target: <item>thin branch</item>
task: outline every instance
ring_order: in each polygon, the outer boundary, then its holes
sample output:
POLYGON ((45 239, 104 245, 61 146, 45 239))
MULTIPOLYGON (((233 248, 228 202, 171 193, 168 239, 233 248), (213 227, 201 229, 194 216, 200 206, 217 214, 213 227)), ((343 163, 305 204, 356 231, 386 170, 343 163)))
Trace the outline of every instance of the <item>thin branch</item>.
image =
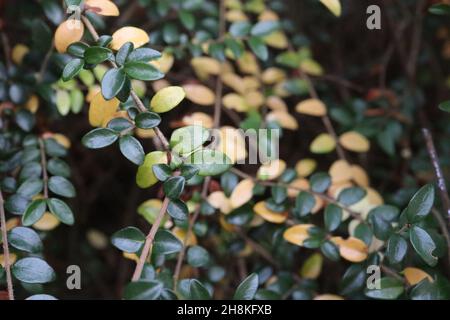
POLYGON ((40 154, 41 158, 42 176, 44 187, 44 198, 47 199, 48 199, 48 180, 47 165, 47 161, 45 151, 45 146, 44 142, 42 138, 39 139, 40 154))
POLYGON ((52 41, 51 45, 46 54, 43 61, 38 75, 37 78, 38 83, 41 83, 44 79, 45 73, 47 69, 51 57, 53 53, 54 47, 54 41, 52 41))
POLYGON ((0 35, 1 35, 2 44, 4 52, 5 57, 6 65, 8 68, 12 65, 11 58, 11 51, 8 37, 4 31, 2 31, 0 35))
POLYGON ((14 300, 13 281, 12 281, 9 249, 7 235, 6 222, 4 206, 4 201, 2 193, 0 188, 0 219, 2 238, 3 245, 4 261, 4 266, 6 273, 6 277, 7 285, 9 300, 14 300))
POLYGON ((163 201, 162 206, 157 217, 148 234, 145 241, 143 249, 133 275, 132 278, 132 282, 137 281, 140 279, 143 269, 145 263, 151 252, 155 235, 159 228, 166 212, 167 211, 167 207, 169 203, 169 198, 165 197, 163 201))

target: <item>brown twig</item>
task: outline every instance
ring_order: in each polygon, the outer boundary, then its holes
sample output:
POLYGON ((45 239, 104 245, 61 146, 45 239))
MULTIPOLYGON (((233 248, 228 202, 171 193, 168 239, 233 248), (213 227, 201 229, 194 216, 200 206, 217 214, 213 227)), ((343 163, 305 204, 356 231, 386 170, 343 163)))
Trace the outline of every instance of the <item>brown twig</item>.
POLYGON ((6 277, 7 285, 9 300, 14 300, 13 281, 12 282, 11 269, 10 258, 8 242, 7 235, 6 222, 4 206, 4 201, 2 193, 0 188, 0 219, 2 238, 3 246, 4 262, 4 266, 6 273, 6 277))
POLYGON ((40 154, 41 158, 42 176, 44 187, 44 198, 47 199, 48 199, 48 180, 47 165, 47 161, 45 151, 45 144, 42 138, 39 139, 40 154))

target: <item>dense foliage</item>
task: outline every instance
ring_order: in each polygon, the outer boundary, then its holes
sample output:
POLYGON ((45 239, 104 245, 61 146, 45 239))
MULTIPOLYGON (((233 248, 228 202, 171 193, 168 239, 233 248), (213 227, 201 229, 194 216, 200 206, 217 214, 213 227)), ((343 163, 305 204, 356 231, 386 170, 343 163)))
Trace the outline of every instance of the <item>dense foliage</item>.
POLYGON ((0 285, 5 287, 1 299, 105 298, 144 299, 450 299, 450 238, 449 234, 450 202, 445 180, 450 162, 449 136, 448 65, 450 42, 450 4, 419 0, 397 1, 382 6, 381 30, 366 29, 366 1, 314 0, 141 0, 129 1, 89 0, 41 0, 12 5, 12 1, 0 1, 2 49, 0 72, 0 200, 3 252, 0 256, 0 285), (79 266, 82 288, 68 288, 69 266, 79 266), (263 164, 249 162, 256 149, 263 149, 270 156, 263 164), (261 133, 253 139, 238 129, 261 133))

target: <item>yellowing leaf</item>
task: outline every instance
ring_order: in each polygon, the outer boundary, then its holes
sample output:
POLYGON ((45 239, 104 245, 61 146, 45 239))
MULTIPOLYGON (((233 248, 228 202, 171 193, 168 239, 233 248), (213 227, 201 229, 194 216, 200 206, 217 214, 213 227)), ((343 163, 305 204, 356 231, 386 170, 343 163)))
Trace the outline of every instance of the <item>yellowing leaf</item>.
POLYGON ((340 254, 343 258, 351 262, 355 262, 356 263, 364 261, 368 255, 368 248, 366 244, 361 240, 353 237, 349 237, 348 239, 340 241, 338 245, 340 254))
POLYGON ((97 230, 91 229, 86 232, 86 238, 91 246, 96 249, 98 250, 102 250, 108 247, 109 244, 109 240, 107 236, 103 233, 97 230))
MULTIPOLYGON (((17 255, 13 253, 10 253, 9 256, 9 260, 8 258, 9 265, 13 265, 16 261, 17 259, 17 255)), ((5 267, 5 256, 4 254, 0 254, 0 264, 4 269, 5 267)))
POLYGON ((289 185, 290 189, 289 187, 287 191, 288 193, 288 197, 294 198, 295 197, 299 194, 301 190, 308 190, 309 188, 309 182, 307 179, 301 178, 300 178, 293 180, 289 185))
POLYGON ((240 131, 232 127, 228 126, 222 126, 218 132, 219 136, 218 142, 215 149, 220 151, 226 155, 230 159, 232 163, 235 163, 246 159, 247 155, 245 141, 240 131))
POLYGON ((87 100, 85 101, 90 103, 94 98, 101 90, 100 86, 98 85, 94 85, 88 89, 88 92, 85 98, 87 100))
POLYGON ((20 65, 21 64, 23 59, 28 53, 30 51, 28 47, 23 44, 16 44, 12 50, 11 57, 14 63, 18 65, 20 65))
POLYGON ((122 256, 126 259, 131 260, 137 263, 139 262, 139 257, 134 253, 122 252, 122 256))
POLYGON ((243 96, 233 93, 230 93, 223 96, 222 100, 223 106, 229 109, 233 109, 239 112, 245 112, 249 110, 250 108, 243 96))
POLYGON ((182 119, 183 125, 185 126, 192 125, 196 125, 204 127, 209 129, 213 127, 213 118, 209 115, 205 113, 201 112, 195 112, 189 115, 185 115, 182 119))
POLYGON ((265 220, 272 223, 280 224, 285 222, 288 216, 288 212, 275 212, 267 208, 264 201, 259 201, 261 202, 256 203, 253 208, 254 212, 260 216, 265 220))
POLYGON ((284 70, 274 67, 270 67, 272 68, 265 69, 261 76, 262 81, 264 84, 271 85, 284 81, 286 77, 286 74, 284 70))
POLYGON ((310 146, 310 151, 313 153, 317 154, 321 154, 328 153, 334 150, 336 146, 336 142, 334 138, 330 135, 326 133, 322 133, 317 136, 312 142, 310 146))
POLYGON ((174 55, 166 51, 164 51, 159 59, 154 60, 150 61, 150 63, 163 73, 168 73, 171 69, 174 63, 174 55))
POLYGON ((139 138, 148 139, 155 137, 156 137, 156 134, 153 129, 146 129, 136 128, 135 133, 136 131, 136 134, 139 138))
POLYGON ((242 11, 238 10, 231 10, 226 13, 226 20, 230 22, 245 21, 249 20, 248 19, 248 18, 242 11))
POLYGON ((215 101, 215 94, 212 90, 205 86, 200 84, 187 84, 182 86, 186 93, 186 98, 194 103, 199 105, 206 106, 213 105, 215 101))
POLYGON ((54 215, 49 212, 45 212, 41 219, 36 222, 33 226, 33 228, 34 228, 41 231, 49 231, 55 229, 60 223, 60 221, 54 215))
POLYGON ((257 109, 261 107, 264 103, 265 99, 264 95, 259 91, 248 91, 250 92, 246 92, 244 96, 245 102, 253 109, 257 109))
POLYGON ((209 57, 196 57, 192 59, 191 60, 191 65, 199 78, 201 79, 205 79, 206 78, 210 75, 219 75, 221 71, 221 66, 219 62, 219 61, 209 57))
POLYGON ((136 181, 137 185, 141 188, 147 188, 157 183, 159 181, 156 177, 153 172, 153 165, 158 164, 167 164, 167 156, 165 152, 159 151, 155 151, 148 153, 145 157, 144 163, 140 166, 138 168, 136 177, 136 181))
POLYGON ((315 297, 314 296, 314 300, 344 300, 344 298, 338 295, 330 294, 322 294, 315 297))
POLYGON ((277 30, 264 37, 264 42, 269 46, 278 49, 284 49, 288 48, 288 40, 284 32, 277 30))
POLYGON ((313 159, 307 158, 301 160, 296 163, 295 169, 299 177, 306 177, 313 173, 317 166, 317 162, 313 159))
POLYGON ((352 179, 353 175, 350 164, 345 160, 336 160, 331 166, 329 170, 329 174, 331 177, 333 185, 334 184, 338 184, 344 182, 350 181, 352 179))
POLYGON ((286 163, 284 160, 280 159, 276 159, 264 164, 258 169, 257 174, 258 179, 263 180, 272 180, 276 179, 281 176, 281 174, 285 171, 286 167, 286 163))
POLYGON ((423 279, 427 279, 431 282, 434 282, 434 280, 428 273, 418 268, 408 267, 403 270, 403 273, 409 285, 413 286, 417 284, 423 280, 423 279))
POLYGON ((239 93, 243 94, 245 91, 245 84, 243 79, 234 73, 229 72, 222 75, 221 74, 221 78, 224 84, 239 93))
POLYGON ((21 220, 18 218, 11 218, 7 220, 6 225, 6 230, 9 231, 14 228, 20 225, 21 224, 21 220))
POLYGON ((339 17, 341 14, 342 9, 341 6, 340 0, 320 0, 320 2, 328 8, 335 16, 339 17))
POLYGON ((87 6, 87 10, 90 11, 94 12, 97 14, 105 16, 118 16, 119 14, 119 10, 117 6, 111 1, 107 0, 86 0, 85 5, 87 6))
POLYGON ((343 134, 339 137, 339 143, 346 149, 350 151, 356 152, 360 152, 360 153, 368 151, 370 147, 370 143, 366 137, 355 131, 351 131, 343 134))
POLYGON ((274 121, 276 122, 283 128, 291 130, 297 130, 298 128, 298 124, 296 119, 292 115, 287 112, 280 110, 270 111, 266 116, 266 120, 269 121, 274 121))
POLYGON ((322 255, 318 253, 314 253, 316 254, 311 255, 305 262, 302 267, 300 273, 303 278, 312 279, 316 279, 318 278, 320 274, 322 269, 323 259, 322 255))
POLYGON ((280 97, 276 96, 271 96, 266 99, 266 103, 267 107, 274 111, 277 110, 284 112, 288 112, 288 109, 286 104, 280 97))
POLYGON ((221 226, 225 231, 230 232, 235 232, 236 230, 236 226, 231 224, 226 221, 225 216, 226 215, 220 215, 219 221, 221 226))
POLYGON ((253 195, 253 189, 255 185, 253 180, 251 179, 244 179, 238 183, 231 194, 230 198, 231 206, 234 208, 238 208, 245 204, 251 200, 253 195))
POLYGON ((71 143, 70 139, 66 136, 62 134, 56 133, 54 135, 53 133, 51 137, 56 141, 67 149, 68 149, 71 147, 71 143))
POLYGON ((322 66, 316 61, 312 59, 305 59, 305 60, 301 62, 300 67, 301 70, 311 75, 315 76, 319 76, 323 75, 324 72, 322 66))
POLYGON ((35 95, 31 95, 27 102, 26 101, 25 108, 28 110, 33 113, 34 113, 38 110, 39 106, 39 98, 35 95))
POLYGON ((171 86, 163 89, 157 92, 153 97, 150 103, 153 112, 161 113, 168 112, 179 104, 184 99, 186 94, 183 88, 178 86, 171 86))
POLYGON ((128 27, 123 27, 114 32, 112 36, 112 40, 110 45, 113 50, 118 50, 127 42, 133 42, 134 48, 138 48, 144 45, 150 41, 148 34, 143 30, 135 27, 127 26, 128 27))
POLYGON ((114 98, 110 100, 105 100, 99 91, 92 100, 90 104, 89 111, 89 122, 92 126, 97 127, 102 126, 105 120, 115 114, 120 103, 118 99, 114 98))
POLYGON ((232 210, 231 204, 229 200, 222 191, 216 191, 211 193, 208 197, 208 203, 214 208, 219 209, 222 213, 227 214, 231 212, 232 210))
POLYGON ((302 246, 304 241, 309 237, 308 230, 315 225, 310 224, 300 224, 291 227, 286 230, 285 231, 283 235, 284 239, 289 242, 296 245, 301 246, 302 246))
POLYGON ((192 232, 190 233, 190 237, 185 242, 186 238, 186 231, 183 229, 176 227, 175 226, 172 230, 173 235, 175 235, 181 242, 185 243, 186 246, 192 246, 197 245, 197 239, 194 233, 192 232))
POLYGON ((327 109, 324 103, 321 101, 317 99, 307 99, 297 104, 296 109, 297 112, 308 115, 313 116, 325 116, 327 113, 327 109))
POLYGON ((257 75, 260 73, 260 68, 257 61, 256 56, 251 53, 247 51, 237 60, 238 66, 241 72, 246 74, 250 74, 257 75))
POLYGON ((368 187, 369 185, 369 178, 366 172, 361 166, 357 165, 352 165, 351 168, 352 178, 355 183, 360 186, 364 187, 368 187))
POLYGON ((261 21, 278 21, 279 19, 279 17, 274 11, 266 9, 258 16, 258 20, 261 21))
POLYGON ((66 20, 59 25, 55 33, 54 41, 55 47, 58 52, 62 53, 66 52, 68 46, 73 43, 78 41, 82 38, 84 31, 84 26, 81 22, 74 19, 66 20))

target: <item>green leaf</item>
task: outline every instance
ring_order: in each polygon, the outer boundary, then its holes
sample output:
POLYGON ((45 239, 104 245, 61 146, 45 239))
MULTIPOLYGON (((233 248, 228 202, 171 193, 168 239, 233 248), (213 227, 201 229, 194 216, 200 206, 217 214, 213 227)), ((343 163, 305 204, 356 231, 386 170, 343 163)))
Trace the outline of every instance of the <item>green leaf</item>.
POLYGON ((24 213, 27 208, 29 204, 29 199, 19 194, 15 194, 8 197, 5 203, 5 210, 9 212, 16 215, 20 215, 24 214, 24 213))
POLYGON ((163 182, 170 178, 172 175, 172 171, 170 167, 166 164, 155 164, 157 165, 153 165, 152 170, 155 176, 158 180, 163 182))
POLYGON ((70 61, 64 68, 62 76, 63 81, 67 81, 72 79, 81 71, 84 66, 84 60, 76 58, 70 61))
POLYGON ((189 214, 187 205, 182 201, 180 200, 171 200, 168 205, 167 210, 168 214, 173 218, 177 220, 187 220, 188 214, 189 214))
POLYGON ((220 61, 225 61, 225 47, 223 43, 211 43, 208 48, 208 52, 211 56, 212 57, 220 61))
POLYGON ((319 193, 323 193, 330 187, 331 183, 331 177, 326 173, 321 172, 313 174, 310 178, 310 186, 312 191, 319 193))
POLYGON ((197 280, 193 279, 194 280, 190 280, 189 287, 189 295, 191 300, 207 300, 211 299, 211 296, 209 292, 202 283, 197 280))
POLYGON ((300 67, 301 59, 300 55, 296 52, 291 51, 287 51, 282 53, 276 57, 276 62, 281 65, 295 69, 300 67))
POLYGON ((198 176, 214 176, 219 175, 225 172, 230 168, 232 164, 230 159, 226 155, 219 151, 207 149, 197 151, 192 154, 187 158, 185 163, 194 165, 199 169, 198 176))
POLYGON ((342 204, 346 206, 349 206, 354 204, 358 202, 364 198, 367 192, 363 189, 358 187, 351 187, 345 189, 339 193, 338 197, 338 201, 342 204))
POLYGON ((178 128, 172 134, 170 140, 170 146, 172 151, 178 154, 182 155, 186 155, 192 152, 202 146, 210 137, 209 130, 201 126, 195 125, 178 128))
POLYGON ((88 133, 82 138, 82 142, 85 147, 92 149, 97 149, 105 147, 110 145, 114 143, 118 139, 119 135, 111 129, 103 128, 96 128, 88 133))
POLYGON ((192 165, 188 165, 184 164, 180 167, 181 175, 187 180, 188 180, 195 176, 198 172, 199 171, 198 168, 192 165))
POLYGON ((341 285, 341 291, 340 289, 341 294, 346 295, 355 294, 353 293, 359 292, 366 287, 367 281, 367 270, 365 266, 361 264, 353 264, 347 269, 342 278, 341 285))
POLYGON ((19 280, 26 283, 46 283, 50 282, 54 280, 56 276, 53 268, 48 265, 45 261, 39 258, 32 257, 28 257, 20 260, 15 263, 12 267, 12 272, 15 277, 19 280))
POLYGON ((59 300, 53 296, 45 294, 36 294, 24 299, 27 300, 36 300, 40 301, 49 300, 59 300))
POLYGON ((418 222, 424 219, 429 213, 433 205, 434 201, 435 193, 434 188, 432 184, 427 184, 418 190, 412 198, 409 203, 406 209, 406 213, 408 221, 412 223, 418 222))
POLYGON ((287 188, 283 186, 279 186, 273 186, 271 189, 272 199, 278 204, 282 204, 286 199, 288 195, 287 194, 287 188))
POLYGON ((120 138, 119 143, 121 153, 129 160, 135 164, 137 165, 141 165, 144 161, 145 155, 144 150, 141 144, 137 139, 130 135, 125 135, 120 138))
POLYGON ((107 71, 103 77, 101 84, 101 91, 104 99, 109 100, 115 97, 120 91, 124 85, 126 79, 126 75, 123 69, 118 69, 114 68, 107 71))
POLYGON ((53 176, 49 179, 48 184, 49 190, 56 194, 65 197, 72 198, 76 196, 76 192, 74 187, 71 182, 67 179, 63 177, 59 176, 53 176))
POLYGON ((83 58, 84 57, 84 53, 87 48, 89 48, 90 47, 86 44, 82 42, 76 42, 69 45, 69 47, 67 49, 67 53, 68 53, 79 58, 83 58))
POLYGON ((279 23, 276 21, 260 21, 253 26, 251 30, 251 35, 254 36, 265 36, 275 31, 279 28, 279 23))
POLYGON ((193 30, 195 26, 195 16, 190 12, 186 10, 180 10, 179 12, 179 16, 182 23, 185 28, 189 30, 193 30))
POLYGON ((295 214, 299 217, 303 217, 309 214, 314 207, 316 202, 315 199, 310 193, 302 191, 297 196, 295 202, 295 206, 294 210, 295 214))
POLYGON ((392 229, 391 223, 385 220, 380 216, 375 214, 372 214, 368 216, 371 224, 373 228, 373 232, 376 238, 380 239, 381 240, 387 240, 393 232, 393 227, 392 229))
POLYGON ((130 253, 134 253, 138 252, 141 248, 145 241, 145 235, 138 229, 134 227, 127 227, 120 230, 113 234, 111 238, 112 244, 120 250, 130 253))
MULTIPOLYGON (((18 109, 20 110, 16 112, 15 116, 15 120, 18 126, 23 130, 27 132, 31 131, 35 124, 35 118, 33 114, 28 110, 24 109, 18 109)), ((23 96, 25 96, 24 92, 19 93, 23 96)))
POLYGON ((325 227, 329 232, 336 230, 339 226, 342 220, 342 209, 338 206, 334 204, 329 204, 325 209, 324 213, 324 217, 325 227))
POLYGON ((177 177, 171 177, 165 181, 163 186, 164 194, 171 199, 175 199, 179 198, 179 197, 183 191, 186 182, 185 178, 180 176, 175 176, 177 177))
POLYGON ((155 300, 159 298, 162 292, 163 288, 163 284, 157 281, 138 280, 140 281, 131 282, 127 285, 124 291, 124 300, 155 300))
POLYGON ((369 215, 375 215, 380 217, 386 221, 391 222, 395 221, 399 214, 399 209, 396 207, 389 205, 381 205, 377 207, 371 210, 370 209, 369 215))
POLYGON ((133 43, 131 42, 126 42, 126 43, 122 45, 122 46, 119 50, 116 55, 116 63, 121 66, 124 65, 130 53, 133 51, 134 47, 133 43))
POLYGON ((43 188, 43 182, 41 179, 31 178, 24 181, 17 190, 17 193, 25 197, 30 198, 31 198, 41 192, 43 188))
POLYGON ((245 50, 244 46, 241 41, 239 41, 233 38, 226 38, 224 41, 225 44, 227 48, 228 49, 232 52, 235 59, 239 59, 241 57, 245 50))
POLYGON ((439 105, 439 109, 443 110, 441 111, 449 112, 450 114, 450 100, 448 101, 446 101, 442 103, 439 105))
POLYGON ((355 229, 354 234, 355 237, 361 240, 366 243, 367 246, 370 246, 372 242, 373 238, 373 234, 372 230, 368 224, 364 222, 360 222, 355 229))
POLYGON ((134 79, 149 81, 158 80, 163 78, 164 74, 159 71, 156 67, 145 62, 137 61, 130 61, 125 63, 124 68, 125 71, 128 76, 134 79))
POLYGON ((143 112, 138 114, 135 118, 135 122, 137 127, 143 129, 151 129, 156 127, 160 124, 161 120, 160 116, 156 113, 152 112, 143 112))
POLYGON ((84 58, 87 64, 98 64, 103 62, 107 60, 112 57, 112 52, 110 49, 103 47, 97 46, 93 46, 88 48, 87 48, 84 53, 84 58))
POLYGON ((128 57, 127 61, 134 61, 149 62, 149 61, 161 58, 161 53, 153 49, 149 48, 137 48, 139 49, 135 49, 133 52, 132 51, 128 57))
POLYGON ((437 248, 433 240, 427 231, 417 226, 413 226, 410 230, 410 240, 413 247, 420 257, 429 265, 433 267, 437 264, 438 260, 433 254, 433 251, 437 248))
POLYGON ((208 251, 203 248, 204 247, 197 246, 193 246, 188 249, 187 254, 187 260, 189 264, 190 265, 197 268, 205 266, 209 263, 209 259, 210 260, 208 251))
POLYGON ((408 247, 407 241, 402 237, 400 235, 394 234, 389 239, 387 245, 386 255, 389 260, 390 264, 397 264, 401 262, 402 262, 406 255, 408 247))
POLYGON ((411 299, 414 300, 440 300, 440 292, 439 288, 436 284, 431 282, 426 278, 419 283, 411 290, 410 295, 411 299))
POLYGON ((252 274, 242 281, 242 282, 238 287, 233 297, 233 300, 252 300, 254 297, 258 288, 259 282, 259 278, 257 274, 256 273, 252 273, 252 274))
POLYGON ((321 246, 320 248, 322 253, 329 259, 333 261, 337 261, 340 259, 340 255, 338 247, 333 243, 330 241, 325 241, 321 246))
POLYGON ((24 226, 28 226, 32 225, 38 221, 43 215, 45 213, 46 207, 46 203, 45 199, 37 199, 39 200, 35 200, 29 204, 24 213, 22 217, 22 223, 24 226))
POLYGON ((8 241, 10 245, 19 250, 31 253, 36 253, 42 251, 43 245, 42 247, 42 242, 38 234, 32 229, 24 227, 15 227, 9 232, 8 237, 8 241))
POLYGON ((439 3, 441 4, 436 4, 432 6, 428 9, 430 13, 438 15, 450 15, 450 5, 443 3, 439 3))
POLYGON ((70 111, 71 102, 70 99, 70 95, 68 91, 62 90, 57 90, 56 93, 56 106, 60 114, 64 116, 68 114, 70 111))
POLYGON ((377 299, 394 300, 398 298, 404 291, 404 287, 402 281, 394 278, 387 277, 380 279, 380 289, 365 289, 365 295, 371 298, 377 299))
POLYGON ((264 61, 268 59, 269 55, 269 53, 268 49, 263 40, 259 37, 251 37, 248 41, 249 46, 250 48, 255 54, 258 58, 264 61))
POLYGON ((230 34, 234 37, 236 38, 243 37, 249 34, 250 31, 252 27, 250 23, 246 21, 239 21, 232 23, 229 29, 230 34))
POLYGON ((180 251, 183 247, 182 242, 170 232, 166 230, 158 230, 157 234, 156 232, 153 248, 153 252, 158 255, 164 255, 176 253, 180 251))
POLYGON ((70 166, 67 163, 60 159, 56 158, 53 158, 48 160, 47 165, 47 169, 49 173, 53 175, 62 176, 66 178, 70 176, 71 172, 70 166))
POLYGON ((72 212, 69 206, 63 201, 59 199, 55 198, 51 198, 47 200, 47 204, 51 213, 52 213, 63 223, 69 225, 73 225, 74 221, 74 217, 72 212))

